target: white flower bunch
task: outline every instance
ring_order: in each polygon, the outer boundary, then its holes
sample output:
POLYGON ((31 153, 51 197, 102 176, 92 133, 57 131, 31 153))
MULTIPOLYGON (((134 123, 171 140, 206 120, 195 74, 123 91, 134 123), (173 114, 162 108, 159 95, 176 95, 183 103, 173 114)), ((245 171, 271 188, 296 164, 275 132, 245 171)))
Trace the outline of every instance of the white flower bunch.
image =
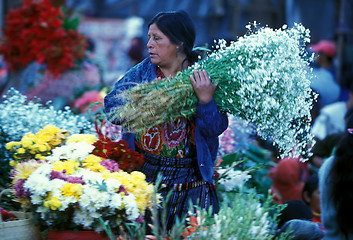
POLYGON ((270 240, 275 239, 280 240, 289 239, 282 235, 276 237, 273 233, 276 228, 276 220, 278 217, 281 210, 282 206, 278 205, 273 205, 270 198, 260 200, 254 190, 246 193, 242 192, 235 193, 231 195, 224 201, 220 207, 220 211, 214 216, 207 215, 204 210, 199 213, 195 232, 188 236, 187 239, 207 240, 210 239, 255 240, 270 240))
POLYGON ((28 102, 27 96, 21 94, 18 90, 12 88, 3 96, 3 100, 0 105, 0 123, 2 131, 9 136, 11 142, 20 140, 23 135, 28 132, 37 132, 46 125, 53 125, 70 132, 70 134, 87 133, 94 133, 94 126, 86 117, 73 114, 68 106, 63 110, 56 110, 49 102, 47 106, 33 100, 28 102))
POLYGON ((217 183, 224 187, 227 192, 234 190, 236 188, 241 188, 247 180, 251 178, 251 176, 248 171, 233 170, 235 169, 233 168, 221 168, 217 169, 217 171, 220 175, 221 176, 217 183))
POLYGON ((75 159, 79 161, 81 161, 88 157, 89 154, 93 151, 94 147, 93 145, 86 142, 70 142, 68 144, 54 148, 51 155, 46 157, 45 159, 50 162, 54 162, 59 160, 57 159, 75 159))
POLYGON ((192 116, 196 113, 197 99, 190 82, 190 75, 194 69, 205 69, 210 77, 211 81, 217 83, 214 100, 220 110, 241 118, 248 124, 254 127, 260 136, 265 139, 270 138, 279 148, 285 156, 292 152, 294 156, 301 154, 313 137, 309 134, 311 117, 310 112, 312 106, 313 94, 310 85, 312 70, 309 64, 314 56, 308 56, 305 46, 310 40, 309 31, 300 24, 295 24, 293 28, 288 29, 286 25, 279 29, 273 29, 269 27, 258 28, 226 46, 225 41, 219 41, 217 50, 205 58, 174 77, 145 84, 141 84, 123 92, 118 97, 126 101, 126 105, 117 108, 114 117, 120 119, 124 128, 136 132, 160 123, 165 122, 180 116, 192 116))

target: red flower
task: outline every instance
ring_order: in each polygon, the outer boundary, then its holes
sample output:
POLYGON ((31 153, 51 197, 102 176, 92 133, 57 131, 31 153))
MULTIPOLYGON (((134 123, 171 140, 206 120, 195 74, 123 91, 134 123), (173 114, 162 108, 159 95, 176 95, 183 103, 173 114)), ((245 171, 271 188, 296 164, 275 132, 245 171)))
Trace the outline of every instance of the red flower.
MULTIPOLYGON (((96 121, 95 125, 99 140, 92 145, 96 146, 91 154, 115 161, 119 164, 119 168, 125 171, 130 172, 135 170, 141 166, 144 162, 144 155, 137 152, 135 152, 130 149, 128 149, 128 145, 126 141, 122 140, 117 141, 113 141, 102 133, 102 132, 98 125, 96 121)), ((101 125, 103 125, 103 121, 102 123, 101 125)))
POLYGON ((3 30, 3 38, 1 39, 0 52, 10 69, 15 71, 27 66, 31 62, 36 61, 40 64, 47 64, 47 69, 57 77, 63 72, 75 66, 75 60, 83 60, 86 46, 86 42, 84 36, 72 30, 66 30, 63 26, 64 15, 59 8, 52 6, 49 0, 30 1, 26 0, 20 8, 10 10, 5 20, 5 27, 3 30))

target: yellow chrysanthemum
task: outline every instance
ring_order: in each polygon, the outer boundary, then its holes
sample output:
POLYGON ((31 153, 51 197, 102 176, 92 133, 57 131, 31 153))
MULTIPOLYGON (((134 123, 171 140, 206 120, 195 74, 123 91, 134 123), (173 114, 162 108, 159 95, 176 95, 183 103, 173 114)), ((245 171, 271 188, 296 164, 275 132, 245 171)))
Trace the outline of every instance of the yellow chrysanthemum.
POLYGON ((12 183, 14 184, 20 179, 26 179, 41 165, 35 160, 29 160, 31 161, 22 162, 18 163, 13 173, 14 174, 13 181, 12 183))
POLYGON ((19 154, 23 154, 27 151, 23 148, 21 147, 17 149, 17 153, 19 154))
POLYGON ((121 171, 120 172, 116 174, 112 173, 111 177, 118 179, 122 184, 128 192, 132 193, 136 197, 136 201, 139 209, 142 212, 146 211, 145 210, 149 205, 151 200, 151 196, 154 190, 153 185, 146 182, 145 179, 145 175, 141 172, 136 171, 129 174, 127 172, 121 171))
POLYGON ((33 141, 29 139, 22 139, 21 141, 22 147, 26 148, 30 148, 31 145, 32 147, 33 141))
POLYGON ((58 133, 62 131, 62 130, 57 127, 53 125, 46 125, 43 129, 39 131, 39 133, 42 132, 47 132, 52 134, 53 135, 58 133))
POLYGON ((21 141, 32 141, 32 142, 36 139, 36 135, 30 132, 26 133, 22 138, 21 141))
POLYGON ((130 173, 130 175, 134 180, 135 181, 144 181, 146 178, 145 174, 139 171, 134 171, 130 173))
POLYGON ((53 167, 52 170, 62 172, 64 171, 66 174, 70 175, 74 173, 78 168, 80 164, 80 163, 72 159, 64 161, 57 161, 53 163, 53 167))
POLYGON ((44 202, 44 206, 51 209, 52 210, 56 210, 61 206, 61 202, 59 201, 58 197, 54 196, 56 197, 54 197, 49 200, 44 202))
POLYGON ((38 144, 38 150, 41 152, 45 152, 50 150, 50 147, 46 144, 38 144))
POLYGON ((73 134, 67 138, 66 143, 77 142, 87 142, 88 144, 92 144, 98 140, 98 139, 95 135, 89 134, 73 134))
POLYGON ((63 131, 58 133, 49 141, 49 144, 54 147, 62 143, 66 138, 69 133, 68 131, 63 131))
POLYGON ((72 196, 76 198, 77 199, 79 199, 79 196, 81 196, 83 192, 82 191, 82 186, 81 184, 67 183, 61 189, 61 191, 63 196, 68 197, 72 196))
POLYGON ((21 145, 21 143, 19 142, 14 141, 6 143, 6 149, 12 151, 14 151, 14 148, 21 145))
POLYGON ((92 154, 90 154, 87 158, 83 160, 83 168, 90 169, 91 171, 98 172, 104 172, 106 169, 100 164, 98 163, 100 162, 104 159, 100 157, 92 154))

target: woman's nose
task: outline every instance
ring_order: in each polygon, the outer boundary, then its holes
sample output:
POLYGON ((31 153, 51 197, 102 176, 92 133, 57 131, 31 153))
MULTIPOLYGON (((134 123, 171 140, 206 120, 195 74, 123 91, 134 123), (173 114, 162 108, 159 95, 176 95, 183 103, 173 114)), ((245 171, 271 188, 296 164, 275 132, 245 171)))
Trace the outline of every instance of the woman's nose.
POLYGON ((151 39, 149 39, 147 43, 147 48, 151 48, 152 46, 151 39))

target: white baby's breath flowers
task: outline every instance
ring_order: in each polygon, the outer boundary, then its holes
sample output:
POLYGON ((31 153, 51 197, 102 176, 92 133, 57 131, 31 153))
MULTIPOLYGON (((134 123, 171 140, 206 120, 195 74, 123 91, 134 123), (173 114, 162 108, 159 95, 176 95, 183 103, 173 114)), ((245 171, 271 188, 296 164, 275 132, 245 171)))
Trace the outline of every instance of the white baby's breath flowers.
MULTIPOLYGON (((289 155, 298 156, 309 146, 313 137, 310 133, 311 109, 314 95, 310 87, 311 73, 310 63, 313 61, 313 57, 308 55, 305 45, 310 42, 310 32, 300 24, 295 24, 292 28, 283 27, 279 29, 273 29, 269 27, 261 27, 232 42, 227 47, 224 40, 219 41, 215 51, 210 54, 205 58, 174 77, 155 82, 140 84, 119 94, 125 104, 117 108, 112 117, 118 118, 126 130, 136 132, 170 120, 180 116, 193 116, 196 112, 196 108, 198 101, 190 82, 190 76, 194 69, 205 69, 213 82, 218 82, 213 98, 219 110, 239 117, 254 126, 259 136, 265 139, 269 139, 278 146, 283 156, 289 155), (162 97, 168 101, 159 101, 162 97)), ((258 23, 249 25, 249 29, 257 28, 258 23)))
POLYGON ((20 140, 23 135, 28 132, 37 132, 46 125, 53 125, 61 129, 64 129, 70 132, 70 134, 85 133, 94 133, 94 125, 84 116, 75 115, 71 112, 70 107, 66 106, 64 110, 56 110, 49 102, 48 105, 44 105, 35 100, 28 100, 26 96, 21 94, 18 90, 11 88, 3 97, 3 99, 0 105, 0 121, 2 130, 10 137, 12 141, 20 140))

